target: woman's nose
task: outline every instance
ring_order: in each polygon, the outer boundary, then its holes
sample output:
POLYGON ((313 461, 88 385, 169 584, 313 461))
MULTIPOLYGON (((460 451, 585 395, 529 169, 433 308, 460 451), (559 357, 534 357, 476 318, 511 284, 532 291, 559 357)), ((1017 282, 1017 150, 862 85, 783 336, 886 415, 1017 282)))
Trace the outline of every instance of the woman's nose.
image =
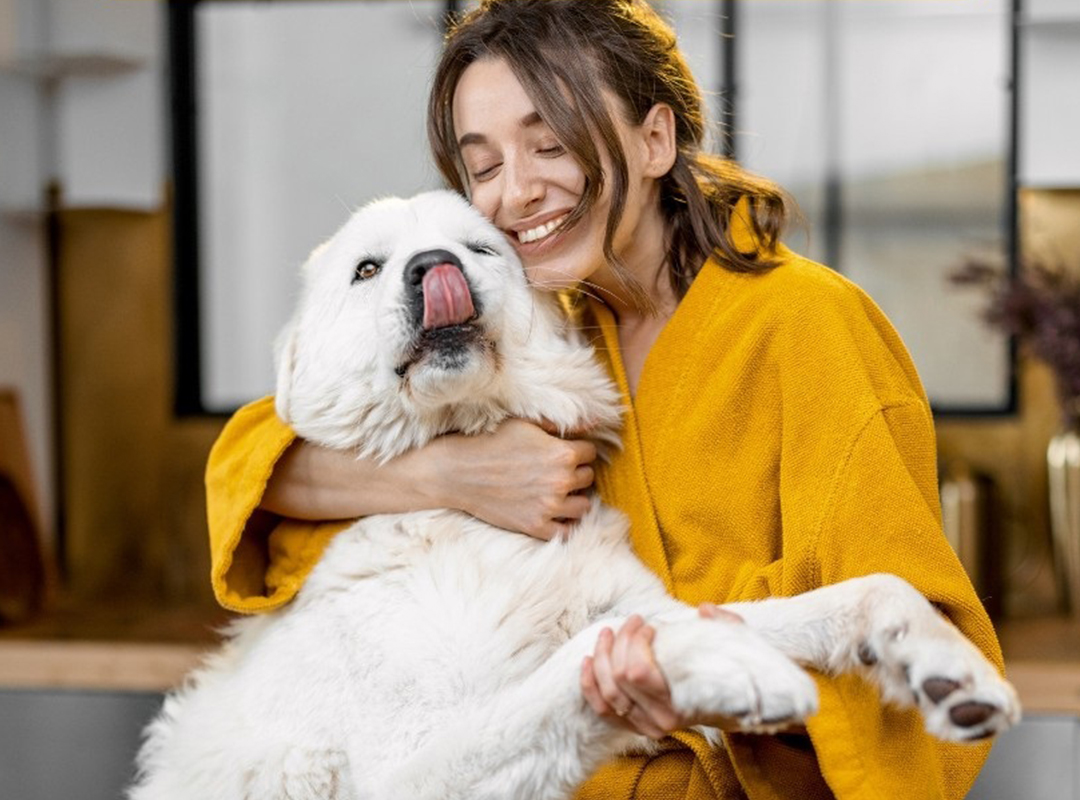
POLYGON ((541 176, 534 170, 525 165, 517 164, 508 164, 504 166, 503 177, 503 195, 502 202, 504 207, 519 216, 529 212, 536 203, 543 199, 544 193, 544 183, 541 176))

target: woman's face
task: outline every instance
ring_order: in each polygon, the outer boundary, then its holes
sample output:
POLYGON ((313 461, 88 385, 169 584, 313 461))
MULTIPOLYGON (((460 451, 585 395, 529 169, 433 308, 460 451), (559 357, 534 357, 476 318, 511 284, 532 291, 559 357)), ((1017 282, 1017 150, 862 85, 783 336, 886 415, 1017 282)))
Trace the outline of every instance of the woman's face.
MULTIPOLYGON (((493 58, 474 62, 463 72, 453 98, 453 124, 467 173, 472 203, 511 239, 533 284, 550 290, 570 287, 585 279, 603 286, 612 278, 602 251, 610 199, 607 185, 590 211, 571 230, 554 229, 575 208, 585 188, 585 173, 539 116, 535 106, 505 60, 493 58)), ((626 153, 629 176, 627 203, 613 242, 615 253, 634 271, 633 254, 641 255, 634 241, 641 238, 640 220, 650 212, 659 218, 658 194, 648 189, 655 181, 645 180, 642 159, 645 155, 637 130, 613 110, 612 116, 626 153)))

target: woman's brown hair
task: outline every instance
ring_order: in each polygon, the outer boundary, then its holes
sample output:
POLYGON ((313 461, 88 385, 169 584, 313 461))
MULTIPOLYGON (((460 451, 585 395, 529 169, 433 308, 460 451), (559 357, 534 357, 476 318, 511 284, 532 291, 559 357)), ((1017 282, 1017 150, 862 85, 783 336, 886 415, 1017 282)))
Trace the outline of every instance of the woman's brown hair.
POLYGON ((450 186, 466 195, 468 182, 453 129, 452 99, 461 75, 472 62, 487 58, 504 58, 562 145, 578 161, 586 175, 584 193, 566 224, 573 225, 587 213, 602 191, 605 176, 596 142, 600 141, 611 159, 611 200, 603 251, 640 306, 651 307, 646 291, 621 268, 611 244, 625 204, 628 177, 625 156, 601 90, 602 85, 619 98, 630 123, 638 126, 656 103, 668 104, 675 114, 677 155, 674 166, 660 182, 661 207, 669 222, 668 275, 677 297, 683 297, 703 263, 714 254, 726 269, 745 272, 763 270, 774 265, 767 255, 774 249, 786 220, 785 194, 773 184, 748 173, 732 161, 702 152, 706 124, 700 91, 677 45, 675 33, 644 0, 484 0, 479 7, 451 24, 429 99, 428 133, 436 165, 450 186), (749 202, 750 224, 759 245, 755 252, 741 253, 726 233, 735 204, 744 196, 749 202))

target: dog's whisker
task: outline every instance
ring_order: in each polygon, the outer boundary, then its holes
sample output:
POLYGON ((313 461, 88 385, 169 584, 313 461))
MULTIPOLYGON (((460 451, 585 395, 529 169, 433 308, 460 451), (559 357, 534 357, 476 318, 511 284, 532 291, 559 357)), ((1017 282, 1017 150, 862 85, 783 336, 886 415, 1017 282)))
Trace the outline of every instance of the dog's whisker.
POLYGON ((351 215, 356 212, 357 208, 356 206, 351 206, 347 203, 344 200, 339 194, 335 193, 334 197, 346 212, 351 215))

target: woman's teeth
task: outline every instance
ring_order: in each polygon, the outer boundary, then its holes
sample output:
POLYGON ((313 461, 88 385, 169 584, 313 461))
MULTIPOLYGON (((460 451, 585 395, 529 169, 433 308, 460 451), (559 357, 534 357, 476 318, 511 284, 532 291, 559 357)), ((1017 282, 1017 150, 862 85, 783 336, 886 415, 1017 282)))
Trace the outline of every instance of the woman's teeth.
POLYGON ((566 219, 568 215, 564 215, 535 228, 524 231, 520 231, 517 235, 520 243, 528 243, 536 241, 549 235, 566 219))

